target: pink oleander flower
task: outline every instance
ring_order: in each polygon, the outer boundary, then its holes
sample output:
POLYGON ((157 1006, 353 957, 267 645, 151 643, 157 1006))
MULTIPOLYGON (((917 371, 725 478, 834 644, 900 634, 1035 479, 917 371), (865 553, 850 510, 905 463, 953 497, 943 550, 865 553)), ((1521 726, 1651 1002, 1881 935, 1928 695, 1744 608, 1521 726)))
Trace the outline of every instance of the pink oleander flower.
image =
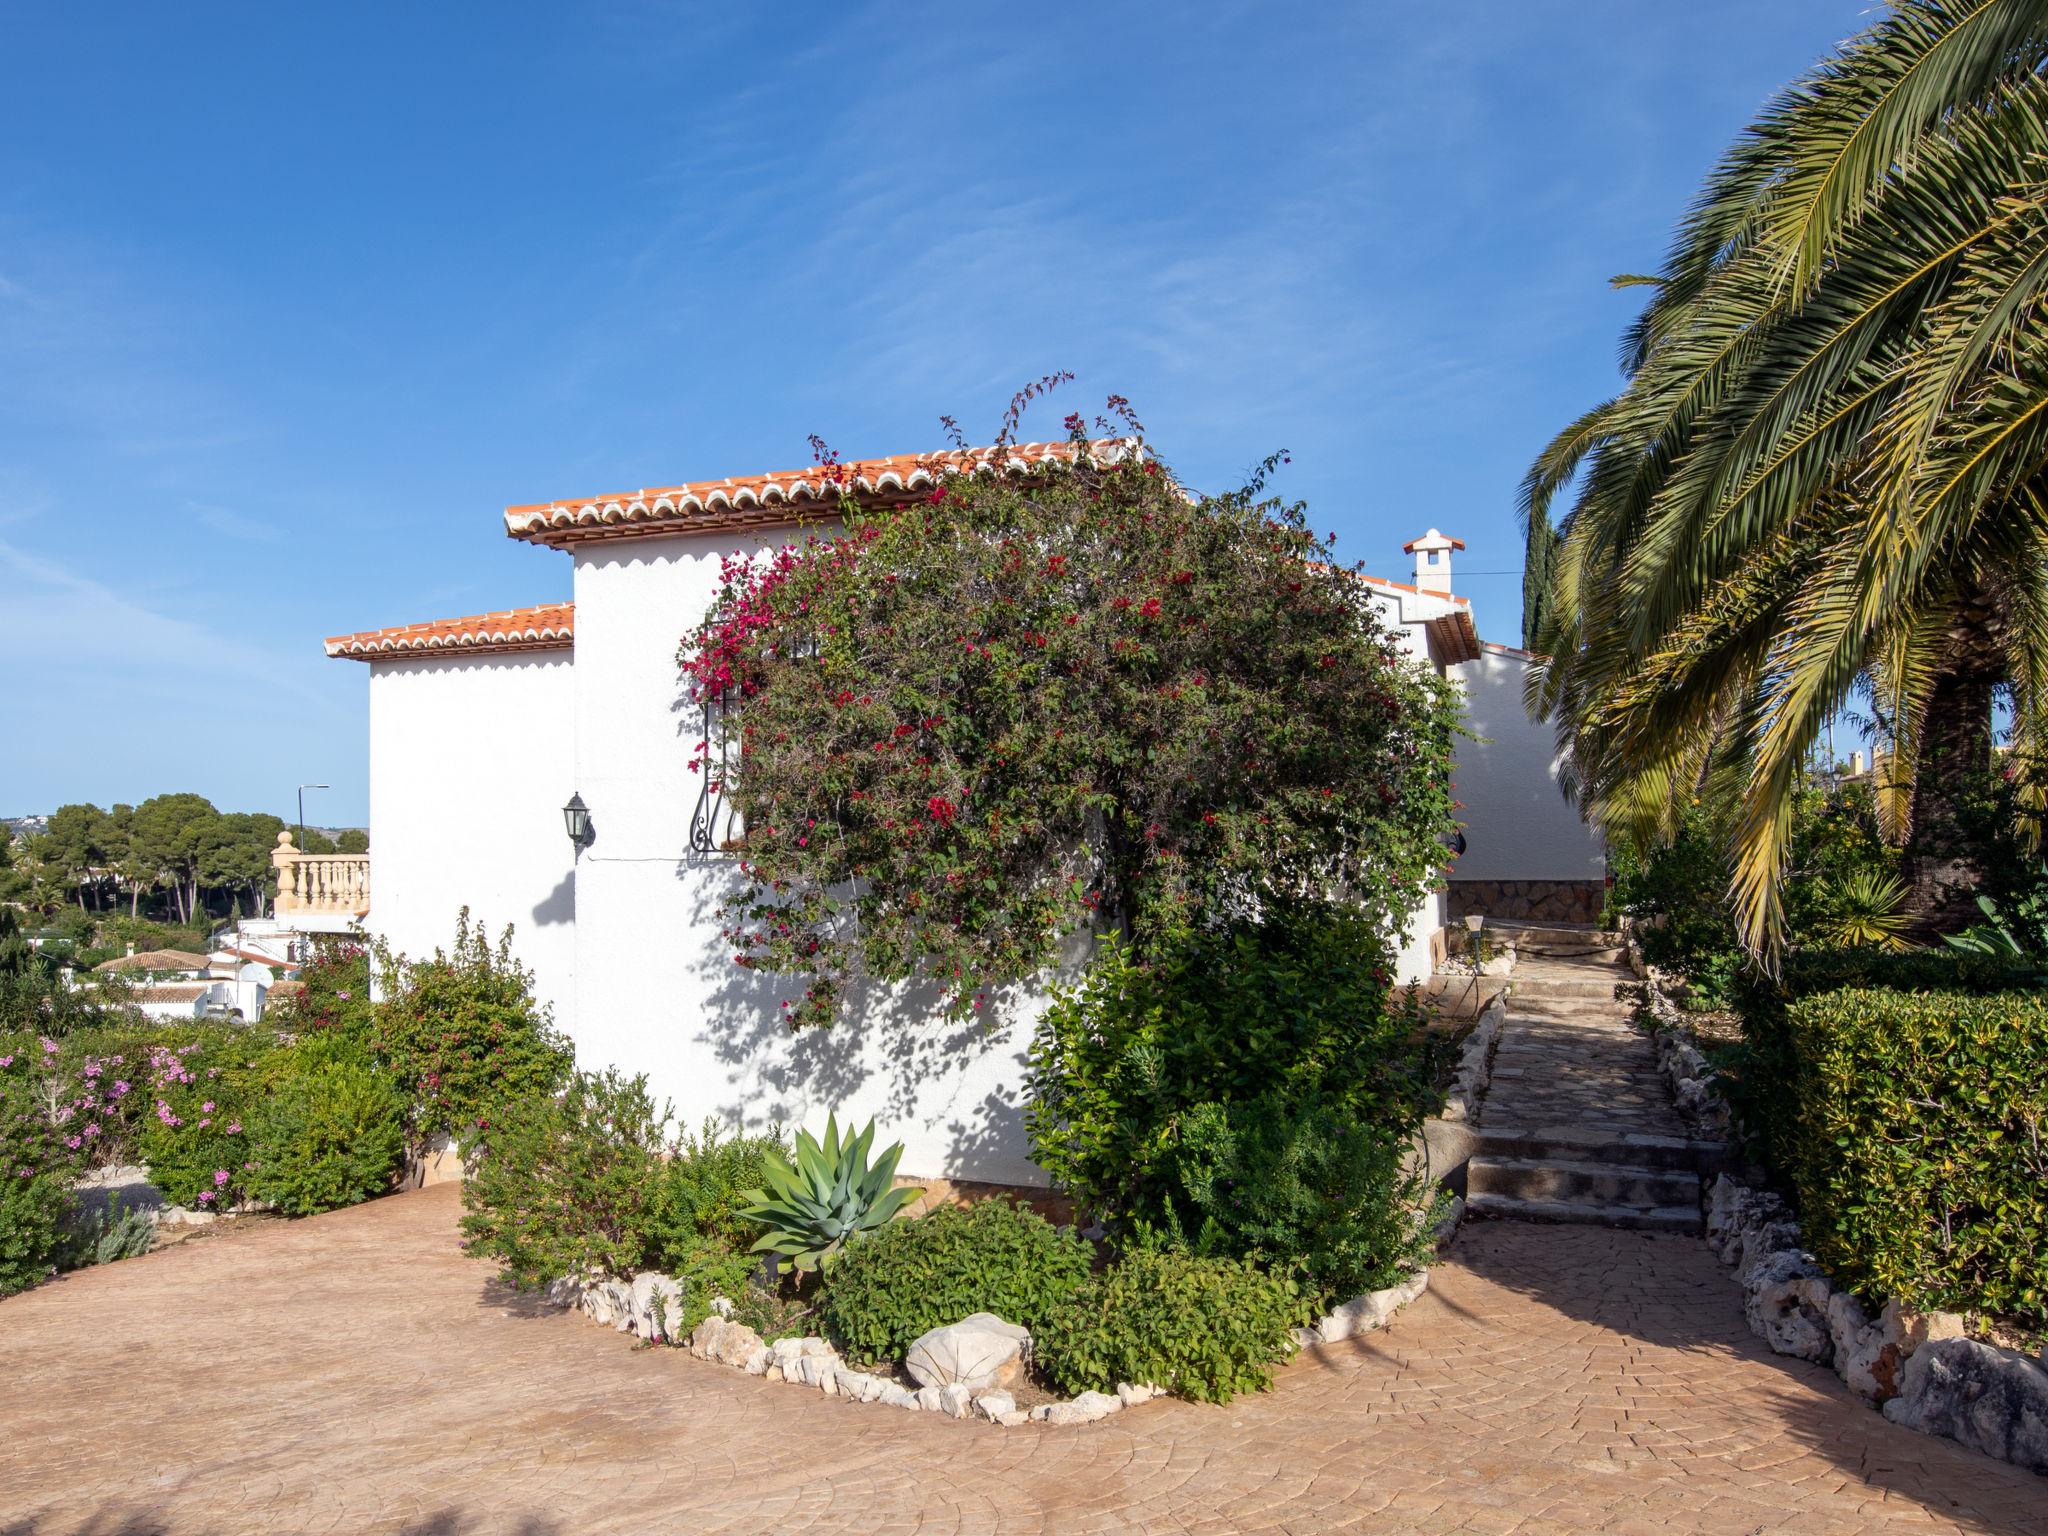
POLYGON ((78 1150, 82 1144, 82 1138, 79 1136, 73 1136, 67 1139, 66 1144, 67 1148, 74 1150, 78 1150))
POLYGON ((11 1054, 0 1058, 0 1070, 9 1067, 13 1064, 15 1057, 11 1054))
POLYGON ((131 1084, 124 1080, 116 1080, 112 1086, 112 1094, 117 1097, 124 1096, 131 1091, 131 1084))
POLYGON ((228 1123, 225 1129, 228 1135, 239 1134, 242 1128, 240 1123, 237 1121, 228 1123))
POLYGON ((38 1036, 38 1038, 45 1054, 55 1055, 59 1050, 57 1043, 50 1039, 38 1036))
POLYGON ((202 1105, 202 1112, 210 1114, 215 1110, 216 1106, 213 1101, 205 1101, 202 1105))
POLYGON ((101 1075, 102 1067, 98 1062, 89 1062, 83 1069, 83 1076, 88 1079, 96 1078, 101 1075))
POLYGON ((208 1203, 215 1199, 215 1191, 209 1190, 205 1190, 198 1193, 197 1200, 202 1203, 208 1203))
POLYGON ((229 1181, 230 1175, 226 1169, 217 1169, 213 1176, 216 1188, 223 1186, 229 1181))
POLYGON ((101 1128, 98 1123, 89 1123, 85 1126, 83 1134, 88 1138, 95 1138, 100 1134, 101 1128))

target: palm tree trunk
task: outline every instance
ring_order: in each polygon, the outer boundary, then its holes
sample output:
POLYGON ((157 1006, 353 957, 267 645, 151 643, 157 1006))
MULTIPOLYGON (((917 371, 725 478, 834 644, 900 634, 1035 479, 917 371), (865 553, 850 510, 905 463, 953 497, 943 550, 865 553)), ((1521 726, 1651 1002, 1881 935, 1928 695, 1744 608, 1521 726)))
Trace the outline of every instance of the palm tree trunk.
POLYGON ((1964 807, 1981 790, 1991 766, 1993 672, 1974 666, 1946 677, 1930 702, 1913 800, 1911 834, 1906 848, 1909 888, 1907 910, 1927 932, 1966 926, 1974 915, 1973 897, 1983 877, 1982 854, 1968 831, 1964 807))

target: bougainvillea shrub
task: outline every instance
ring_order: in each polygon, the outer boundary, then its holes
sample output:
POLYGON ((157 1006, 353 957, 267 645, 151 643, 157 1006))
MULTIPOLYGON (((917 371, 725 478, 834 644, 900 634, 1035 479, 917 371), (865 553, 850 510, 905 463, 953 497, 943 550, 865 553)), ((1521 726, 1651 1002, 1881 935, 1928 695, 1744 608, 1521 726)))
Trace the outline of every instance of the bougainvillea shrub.
POLYGON ((680 652, 692 696, 724 704, 694 766, 737 810, 746 887, 733 901, 730 932, 736 963, 807 979, 788 1009, 793 1025, 829 1022, 847 985, 858 978, 939 980, 959 1013, 1049 964, 1072 930, 1117 931, 1140 950, 1211 910, 1252 907, 1267 893, 1342 893, 1391 934, 1439 872, 1453 811, 1449 787, 1455 708, 1442 681, 1403 657, 1354 574, 1326 562, 1304 512, 1248 488, 1222 496, 1193 496, 1139 442, 1090 443, 1072 417, 1069 456, 1025 472, 949 474, 923 503, 884 510, 845 503, 843 528, 725 564, 719 598, 680 652))

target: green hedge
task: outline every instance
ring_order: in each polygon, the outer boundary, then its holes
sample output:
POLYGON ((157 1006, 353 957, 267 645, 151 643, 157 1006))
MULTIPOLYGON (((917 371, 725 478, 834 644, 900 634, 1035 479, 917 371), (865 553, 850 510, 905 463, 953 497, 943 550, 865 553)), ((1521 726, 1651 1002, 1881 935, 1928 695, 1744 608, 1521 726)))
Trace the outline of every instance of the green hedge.
POLYGON ((1802 999, 1847 988, 1881 989, 1915 994, 1987 994, 2015 988, 2018 983, 2011 963, 1949 949, 1931 949, 1894 953, 1865 950, 1796 951, 1784 957, 1777 976, 1746 970, 1734 1001, 1743 1021, 1743 1042, 1720 1063, 1728 1070, 1722 1085, 1752 1155, 1781 1178, 1788 1179, 1793 1152, 1789 1138, 1801 1115, 1800 1063, 1787 1019, 1788 1010, 1802 999))
POLYGON ((1930 993, 1845 988, 1796 1001, 1785 1013, 1781 1040, 1790 1068, 1784 1088, 1793 1108, 1770 1138, 1798 1199, 1806 1242, 1839 1283, 1914 1307, 1988 1311, 2038 1327, 2048 1323, 2048 1283, 2041 1264, 2048 1236, 2048 1001, 2034 993, 1930 993))

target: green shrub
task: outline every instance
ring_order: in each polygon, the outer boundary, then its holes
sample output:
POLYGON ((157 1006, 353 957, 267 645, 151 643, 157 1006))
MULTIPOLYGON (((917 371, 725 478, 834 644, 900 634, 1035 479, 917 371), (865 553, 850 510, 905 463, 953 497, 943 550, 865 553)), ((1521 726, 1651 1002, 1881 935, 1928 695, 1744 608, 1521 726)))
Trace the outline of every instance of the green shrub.
POLYGON ((672 1117, 667 1105, 655 1106, 643 1076, 627 1078, 610 1069, 602 1074, 576 1073, 560 1093, 528 1095, 503 1106, 481 1132, 463 1191, 465 1252, 497 1260, 512 1283, 529 1289, 566 1275, 628 1275, 647 1265, 661 1238, 658 1201, 672 1117))
POLYGON ((684 1136, 660 1171, 652 1205, 653 1266, 684 1281, 682 1316, 668 1321, 674 1331, 685 1333, 708 1315, 710 1299, 720 1295, 743 1308, 749 1300, 751 1285, 762 1261, 748 1249, 759 1228, 742 1214, 749 1192, 761 1184, 770 1158, 787 1155, 780 1134, 726 1136, 715 1121, 707 1121, 698 1135, 684 1136))
POLYGON ((1434 1228, 1449 1194, 1434 1189, 1423 1170, 1403 1171, 1408 1146, 1356 1121, 1351 1111, 1323 1098, 1295 1106, 1275 1096, 1234 1105, 1204 1104, 1189 1112, 1179 1127, 1177 1143, 1164 1161, 1174 1197, 1161 1203, 1163 1217, 1173 1221, 1184 1211, 1192 1225, 1171 1227, 1162 1235, 1198 1254, 1251 1258, 1274 1272, 1295 1274, 1312 1295, 1340 1300, 1391 1286, 1430 1261, 1435 1245, 1434 1228))
POLYGON ((65 1246, 64 1219, 69 1184, 67 1179, 50 1173, 21 1178, 18 1169, 8 1170, 10 1176, 0 1180, 0 1297, 37 1285, 56 1271, 65 1246))
POLYGON ((1144 1229, 1175 1236, 1208 1252, 1261 1257, 1289 1265, 1313 1253, 1307 1278, 1317 1289, 1339 1289, 1360 1274, 1395 1273, 1407 1266, 1419 1188, 1398 1176, 1399 1162, 1422 1119, 1437 1103, 1431 1046, 1413 1007, 1392 996, 1382 942, 1368 921, 1343 911, 1305 906, 1212 932, 1191 934, 1149 966, 1110 943, 1078 987, 1058 995, 1043 1016, 1031 1049, 1031 1097, 1025 1117, 1037 1162, 1116 1236, 1144 1229))
POLYGON ((2048 1323, 2048 1278, 2041 1269, 2048 1238, 2048 1001, 2034 993, 1917 994, 1844 989, 1794 1003, 1786 1021, 1792 1062, 1793 1118, 1776 1140, 1798 1200, 1806 1243, 1840 1283, 1920 1309, 1977 1310, 2013 1317, 2036 1329, 2048 1323))
POLYGON ((900 1359, 919 1335, 984 1310, 1036 1331, 1090 1277, 1092 1246, 1071 1229, 1054 1226, 1031 1210, 992 1198, 965 1208, 945 1207, 916 1219, 896 1222, 846 1249, 829 1272, 822 1308, 826 1325, 852 1356, 869 1360, 900 1359))
POLYGON ((1248 1264, 1163 1251, 1134 1251, 1098 1279, 1089 1280, 1033 1334, 1041 1372, 1064 1392, 1113 1391, 1119 1383, 1155 1384, 1197 1401, 1222 1402, 1241 1392, 1265 1389, 1274 1366, 1294 1350, 1291 1330, 1306 1320, 1308 1310, 1294 1284, 1248 1264))
POLYGON ((63 1220, 68 1192, 76 1171, 77 1154, 66 1144, 71 1135, 52 1121, 50 1107, 42 1099, 34 1058, 0 1050, 0 1296, 21 1290, 43 1281, 57 1267, 63 1247, 63 1220))
POLYGON ((67 1270, 114 1262, 148 1252, 154 1245, 157 1227, 150 1210, 144 1207, 124 1207, 118 1196, 103 1203, 83 1204, 74 1199, 65 1213, 58 1267, 67 1270))
POLYGON ((374 1012, 372 1055, 397 1081, 408 1102, 407 1133, 414 1147, 422 1147, 437 1134, 455 1134, 466 1143, 503 1104, 559 1090, 574 1066, 572 1049, 552 1024, 550 1012, 532 997, 532 974, 513 957, 509 925, 494 947, 465 907, 459 915, 454 945, 423 960, 409 960, 378 945, 375 956, 383 996, 374 1012))
POLYGON ((287 1050, 251 1111, 253 1152, 248 1191, 288 1215, 306 1215, 362 1202, 389 1189, 403 1149, 402 1101, 391 1078, 376 1071, 359 1049, 321 1042, 311 1048, 287 1050))

